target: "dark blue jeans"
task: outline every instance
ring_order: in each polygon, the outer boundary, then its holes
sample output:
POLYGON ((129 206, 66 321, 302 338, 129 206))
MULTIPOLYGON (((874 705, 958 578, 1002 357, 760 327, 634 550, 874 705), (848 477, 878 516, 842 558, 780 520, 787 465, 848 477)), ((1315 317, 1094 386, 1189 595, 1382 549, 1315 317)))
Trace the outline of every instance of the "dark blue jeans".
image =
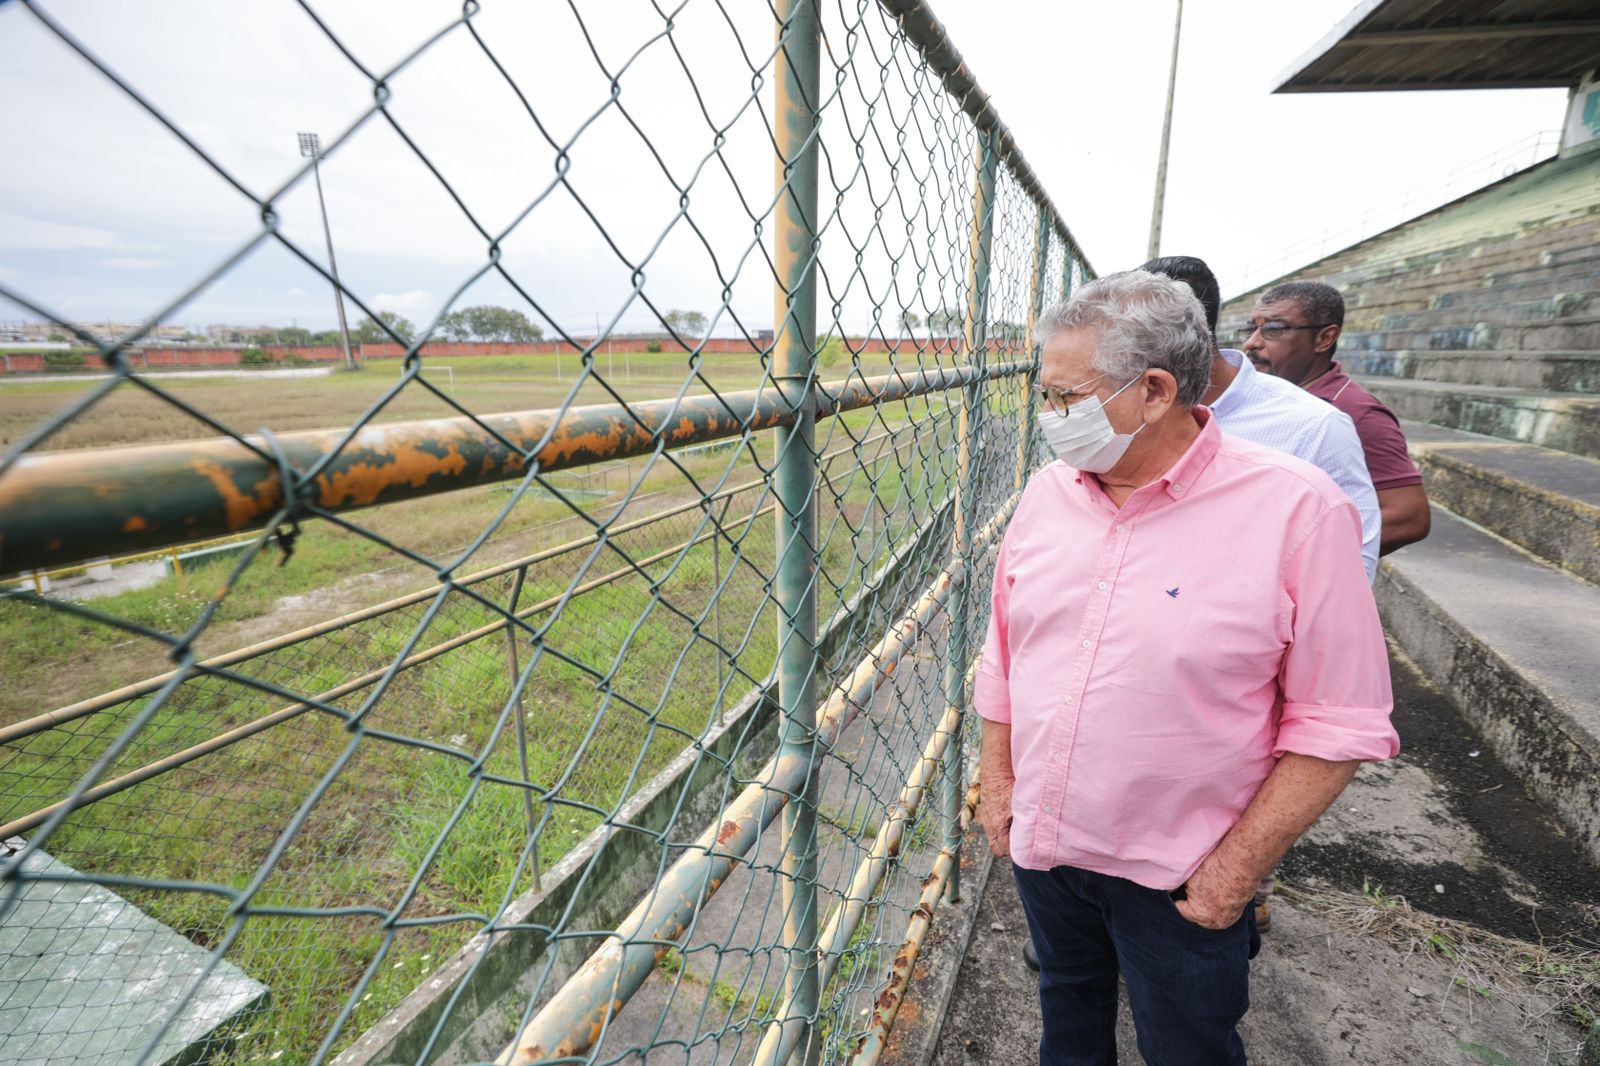
POLYGON ((1117 1062, 1115 1031, 1119 973, 1127 987, 1140 1052, 1149 1066, 1233 1066, 1247 1062, 1236 1027, 1248 1008, 1248 963, 1260 946, 1252 908, 1247 906, 1237 923, 1223 931, 1212 931, 1188 921, 1179 913, 1170 894, 1122 879, 1064 866, 1041 872, 1012 866, 1041 968, 1039 985, 1043 1017, 1040 1066, 1108 1066, 1117 1062))

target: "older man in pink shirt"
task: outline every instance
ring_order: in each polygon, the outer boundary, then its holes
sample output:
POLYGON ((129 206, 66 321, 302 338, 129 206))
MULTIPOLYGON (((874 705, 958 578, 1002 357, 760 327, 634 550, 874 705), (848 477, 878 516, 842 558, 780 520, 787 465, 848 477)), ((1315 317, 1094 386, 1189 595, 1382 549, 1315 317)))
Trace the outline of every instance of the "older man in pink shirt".
POLYGON ((1246 1062, 1236 1026, 1248 1007, 1248 960, 1257 944, 1250 905, 1257 883, 1346 786, 1361 761, 1386 759, 1398 751, 1384 640, 1362 562, 1360 517, 1348 498, 1323 471, 1290 455, 1223 435, 1199 400, 1207 386, 1212 345, 1202 309, 1187 285, 1132 270, 1095 281, 1041 317, 1041 428, 1060 459, 1031 479, 1005 537, 994 576, 992 614, 974 697, 983 726, 981 818, 996 855, 1010 855, 1041 968, 1041 1064, 1114 1064, 1118 975, 1127 986, 1142 1055, 1153 1066, 1246 1062))

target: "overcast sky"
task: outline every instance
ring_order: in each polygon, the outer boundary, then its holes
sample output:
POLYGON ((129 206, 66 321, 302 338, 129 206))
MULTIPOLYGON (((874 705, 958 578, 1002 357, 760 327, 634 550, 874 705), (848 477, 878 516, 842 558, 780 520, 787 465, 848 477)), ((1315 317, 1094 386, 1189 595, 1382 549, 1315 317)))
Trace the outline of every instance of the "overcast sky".
MULTIPOLYGON (((686 0, 669 39, 648 0, 579 0, 582 22, 559 0, 485 0, 473 25, 522 94, 514 93, 474 38, 458 26, 388 82, 390 115, 438 172, 435 176, 383 116, 371 116, 324 161, 322 173, 343 280, 369 304, 427 322, 450 302, 528 305, 498 276, 480 277, 488 242, 445 189, 446 181, 486 233, 502 235, 501 262, 550 319, 575 334, 651 323, 624 259, 646 262, 642 293, 658 306, 714 311, 726 285, 732 310, 748 330, 772 326, 771 277, 753 219, 765 213, 774 173, 761 112, 751 105, 752 67, 763 68, 773 40, 767 4, 742 0, 686 0), (663 168, 691 190, 687 220, 663 168), (562 166, 582 201, 552 182, 562 166), (621 73, 617 109, 604 68, 621 73), (717 128, 724 130, 721 159, 711 158, 717 128), (565 162, 553 146, 577 138, 565 162)), ((263 231, 259 207, 301 169, 295 132, 316 129, 328 145, 371 109, 373 83, 292 0, 56 0, 39 5, 160 109, 250 194, 243 194, 16 3, 0 3, 0 130, 8 161, 0 171, 0 282, 70 319, 127 321, 158 313, 263 231)), ((1241 288, 1246 266, 1561 122, 1563 90, 1270 96, 1275 77, 1346 14, 1351 0, 1192 0, 1186 5, 1162 252, 1198 254, 1213 262, 1228 293, 1241 288)), ((1173 0, 934 0, 933 5, 1099 272, 1135 265, 1144 258, 1171 33, 1173 0)), ((166 320, 331 327, 335 317, 327 283, 275 241, 266 241, 166 320)), ((850 242, 870 226, 866 188, 887 175, 883 159, 868 162, 841 231, 823 239, 845 326, 859 330, 875 302, 936 307, 958 271, 959 241, 947 240, 921 263, 937 277, 911 300, 916 279, 870 250, 860 279, 849 279, 850 242)), ((450 0, 316 0, 312 7, 362 66, 381 73, 458 16, 450 0)), ((309 255, 324 255, 314 187, 307 176, 272 201, 279 230, 309 255)), ((967 165, 956 138, 936 139, 918 164, 934 190, 967 165)), ((845 124, 865 120, 860 97, 835 109, 827 137, 835 167, 848 162, 845 124)), ((876 81, 884 54, 838 32, 831 44, 876 81)), ((905 93, 889 79, 873 123, 891 136, 905 93)), ((0 320, 31 317, 0 299, 0 320)), ((713 332, 735 331, 726 315, 713 332)))

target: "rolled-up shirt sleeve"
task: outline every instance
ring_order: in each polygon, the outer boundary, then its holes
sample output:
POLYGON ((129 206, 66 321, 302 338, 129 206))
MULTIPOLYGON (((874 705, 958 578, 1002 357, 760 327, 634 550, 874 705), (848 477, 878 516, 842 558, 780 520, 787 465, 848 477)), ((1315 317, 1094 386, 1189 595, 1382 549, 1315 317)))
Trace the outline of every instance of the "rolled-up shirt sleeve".
POLYGON ((974 708, 982 718, 999 723, 1009 724, 1011 720, 1010 689, 1009 684, 1010 664, 1007 638, 1010 584, 1006 566, 1006 545, 1004 540, 999 551, 991 590, 991 607, 984 647, 974 683, 974 708))
POLYGON ((1291 752, 1331 761, 1382 760, 1398 754, 1399 740, 1390 720, 1393 702, 1386 646, 1376 606, 1361 562, 1361 521, 1353 504, 1342 502, 1328 508, 1285 562, 1284 587, 1293 604, 1293 635, 1281 667, 1282 713, 1273 755, 1291 752))

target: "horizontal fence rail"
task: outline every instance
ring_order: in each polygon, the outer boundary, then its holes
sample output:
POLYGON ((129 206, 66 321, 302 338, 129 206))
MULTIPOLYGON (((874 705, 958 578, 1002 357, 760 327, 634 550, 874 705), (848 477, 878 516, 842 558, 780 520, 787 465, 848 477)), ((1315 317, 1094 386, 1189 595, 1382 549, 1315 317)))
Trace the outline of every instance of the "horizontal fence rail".
MULTIPOLYGON (((225 103, 265 82, 185 93, 120 39, 143 31, 26 2, 0 4, 0 63, 37 55, 53 75, 89 79, 129 109, 148 147, 186 162, 122 191, 132 211, 205 211, 206 242, 175 252, 133 327, 117 329, 65 313, 103 282, 104 248, 52 268, 0 259, 0 302, 79 344, 96 374, 0 383, 0 667, 0 1059, 48 1062, 614 1063, 646 1058, 767 1064, 878 1061, 939 904, 960 896, 960 846, 978 801, 968 709, 996 551, 1029 476, 1044 457, 1035 428, 1036 317, 1093 272, 1012 135, 930 9, 918 0, 740 6, 695 0, 647 17, 586 1, 539 11, 499 0, 430 21, 398 8, 380 26, 304 3, 254 40, 285 43, 344 121, 279 173, 225 103), (398 354, 388 368, 243 379, 164 376, 136 357, 177 314, 202 314, 228 282, 239 292, 338 292, 365 346, 398 354), (148 588, 103 581, 90 601, 42 576, 185 545, 209 546, 148 588), (379 289, 428 307, 410 323, 379 289)), ((223 4, 196 12, 185 32, 220 49, 252 32, 223 4)), ((47 120, 86 137, 93 124, 64 91, 47 120)), ((70 187, 42 155, 37 188, 70 187)), ((263 294, 262 321, 293 317, 263 294)))

